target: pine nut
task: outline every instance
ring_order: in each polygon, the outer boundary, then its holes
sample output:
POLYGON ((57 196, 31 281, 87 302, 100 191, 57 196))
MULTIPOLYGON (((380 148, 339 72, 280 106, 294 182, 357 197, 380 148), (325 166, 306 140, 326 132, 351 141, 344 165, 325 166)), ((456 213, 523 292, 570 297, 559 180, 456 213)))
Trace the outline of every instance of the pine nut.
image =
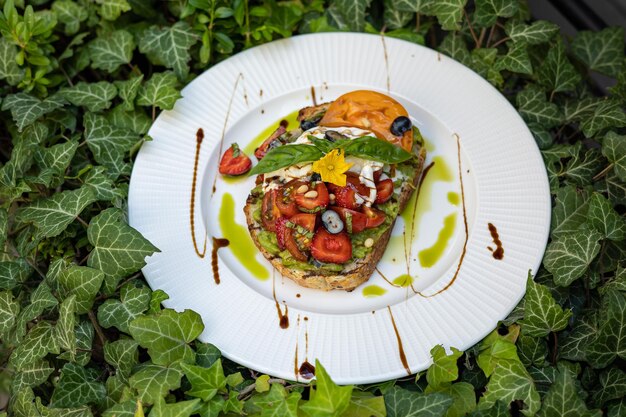
POLYGON ((316 198, 318 196, 318 192, 314 190, 313 190, 306 192, 304 195, 305 198, 316 198))
POLYGON ((332 201, 334 201, 336 198, 335 194, 331 193, 329 195, 329 199, 332 201))
POLYGON ((300 194, 306 193, 308 191, 308 187, 305 183, 304 185, 302 185, 297 189, 297 193, 300 194))
POLYGON ((375 241, 371 238, 369 238, 365 240, 364 245, 367 248, 371 248, 373 246, 374 242, 375 241))

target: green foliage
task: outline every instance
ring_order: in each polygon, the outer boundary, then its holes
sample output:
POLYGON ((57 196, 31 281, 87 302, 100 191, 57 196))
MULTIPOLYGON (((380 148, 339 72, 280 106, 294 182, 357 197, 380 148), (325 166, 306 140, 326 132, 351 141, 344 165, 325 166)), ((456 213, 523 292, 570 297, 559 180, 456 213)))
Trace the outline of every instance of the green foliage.
POLYGON ((163 2, 128 0, 4 1, 0 15, 0 106, 4 128, 0 140, 0 384, 11 392, 7 413, 0 416, 206 416, 235 415, 266 416, 528 416, 620 416, 626 414, 626 374, 622 370, 626 354, 626 225, 623 212, 626 205, 626 64, 623 29, 611 28, 564 38, 552 22, 531 20, 526 2, 511 0, 308 0, 298 1, 196 0, 163 2), (205 325, 193 311, 177 312, 161 307, 168 294, 150 290, 139 271, 158 249, 128 224, 124 213, 133 158, 159 111, 173 109, 183 87, 206 69, 240 51, 291 34, 350 30, 379 33, 432 47, 466 65, 500 90, 527 123, 545 160, 553 202, 550 239, 541 268, 528 280, 526 297, 506 321, 466 353, 449 346, 432 347, 433 366, 420 375, 365 387, 336 385, 320 363, 316 363, 316 381, 308 386, 257 374, 221 357, 217 347, 197 340, 205 325), (616 79, 605 97, 599 97, 590 75, 596 72, 616 79))

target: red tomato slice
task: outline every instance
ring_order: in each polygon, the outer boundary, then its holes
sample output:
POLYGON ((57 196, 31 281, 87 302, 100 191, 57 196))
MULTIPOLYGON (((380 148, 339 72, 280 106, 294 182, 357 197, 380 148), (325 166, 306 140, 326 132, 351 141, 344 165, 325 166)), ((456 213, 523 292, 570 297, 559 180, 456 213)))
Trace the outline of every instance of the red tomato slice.
POLYGON ((299 213, 298 207, 294 198, 296 190, 300 184, 303 184, 303 182, 292 181, 277 190, 277 194, 276 203, 280 211, 284 216, 289 218, 299 213))
POLYGON ((377 192, 375 203, 380 204, 384 203, 390 199, 393 194, 394 188, 393 181, 389 178, 379 182, 376 186, 377 192))
POLYGON ((283 251, 286 247, 286 243, 285 245, 286 240, 287 230, 288 230, 287 223, 288 221, 286 217, 281 217, 276 220, 275 225, 277 239, 278 247, 283 251))
POLYGON ((329 194, 326 186, 323 182, 319 182, 311 189, 306 192, 314 191, 318 194, 314 197, 306 197, 306 193, 295 193, 295 199, 298 206, 302 211, 309 212, 316 212, 320 211, 326 207, 329 203, 329 194))
POLYGON ((264 228, 269 231, 275 232, 276 230, 275 226, 276 220, 280 217, 281 213, 276 204, 276 190, 272 190, 265 194, 263 198, 261 210, 261 220, 264 228))
POLYGON ((373 208, 367 207, 363 207, 363 211, 367 219, 366 228, 374 228, 379 226, 384 223, 386 217, 385 213, 379 210, 373 208))
MULTIPOLYGON (((294 258, 300 261, 306 262, 308 259, 307 251, 311 245, 311 238, 304 235, 298 232, 297 229, 290 227, 286 227, 284 234, 284 245, 294 258)), ((312 233, 315 227, 316 217, 314 214, 300 213, 290 218, 289 221, 304 228, 308 231, 312 233)))
POLYGON ((250 158, 242 151, 236 143, 233 143, 225 152, 220 161, 219 168, 219 172, 224 175, 230 175, 234 176, 241 175, 249 171, 252 165, 250 158))
POLYGON ((324 227, 319 228, 314 237, 311 248, 311 253, 313 257, 319 261, 324 262, 337 263, 339 264, 344 263, 351 259, 352 255, 352 246, 350 238, 344 231, 337 234, 330 234, 324 227))
POLYGON ((339 214, 341 218, 344 222, 347 231, 353 233, 358 233, 366 229, 367 221, 367 217, 364 213, 354 210, 347 208, 334 206, 330 208, 339 214), (351 230, 348 230, 348 224, 351 224, 351 230), (350 221, 346 220, 350 217, 350 221))

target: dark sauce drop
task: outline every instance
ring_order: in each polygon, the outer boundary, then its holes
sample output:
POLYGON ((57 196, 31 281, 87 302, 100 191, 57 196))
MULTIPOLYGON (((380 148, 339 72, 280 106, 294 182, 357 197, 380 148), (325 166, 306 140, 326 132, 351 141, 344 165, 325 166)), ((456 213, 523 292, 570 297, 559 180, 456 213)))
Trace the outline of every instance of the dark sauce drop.
POLYGON ((296 296, 298 298, 302 297, 301 296, 301 294, 297 293, 296 296))
POLYGON ((488 223, 488 227, 494 244, 496 245, 496 249, 489 248, 492 252, 492 257, 498 260, 502 260, 504 255, 504 251, 501 240, 499 239, 499 235, 496 227, 492 223, 488 223))
POLYGON ((298 370, 299 375, 303 378, 306 379, 312 379, 315 375, 315 366, 308 362, 309 361, 304 361, 301 365, 298 370))
POLYGON ((230 243, 228 239, 222 238, 217 238, 213 237, 212 261, 211 261, 213 274, 215 283, 218 285, 220 284, 220 279, 218 263, 218 250, 222 248, 227 247, 230 243))
POLYGON ((313 106, 317 106, 316 94, 314 86, 311 86, 310 92, 311 90, 311 96, 313 104, 313 106))
POLYGON ((196 135, 196 146, 193 170, 192 183, 190 202, 190 225, 192 241, 194 246, 194 249, 198 257, 203 258, 206 254, 207 235, 205 234, 204 246, 202 251, 199 250, 195 233, 195 205, 196 189, 198 169, 199 158, 201 146, 204 138, 204 133, 202 128, 198 128, 196 135))
POLYGON ((285 119, 284 119, 280 121, 279 125, 282 127, 287 128, 289 124, 289 122, 285 119))
MULTIPOLYGON (((284 313, 282 310, 278 301, 276 297, 275 286, 275 276, 273 276, 273 296, 278 316, 279 321, 279 325, 281 329, 287 329, 289 326, 288 307, 285 303, 285 308, 284 313)), ((284 304, 284 299, 283 302, 284 304)))
POLYGON ((397 328, 392 312, 389 306, 387 306, 390 316, 395 334, 397 339, 399 355, 401 362, 405 369, 407 373, 407 375, 411 375, 412 373, 409 366, 403 347, 402 341, 397 328))

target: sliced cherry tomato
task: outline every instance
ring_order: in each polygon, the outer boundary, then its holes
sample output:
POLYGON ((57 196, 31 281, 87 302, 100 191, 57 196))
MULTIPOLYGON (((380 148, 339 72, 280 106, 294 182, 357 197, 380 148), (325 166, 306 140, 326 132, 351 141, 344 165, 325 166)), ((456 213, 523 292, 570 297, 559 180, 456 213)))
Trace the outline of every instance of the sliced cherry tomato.
POLYGON ((259 160, 261 160, 269 150, 272 142, 280 136, 286 132, 286 125, 281 124, 259 147, 255 149, 254 156, 259 160))
POLYGON ((379 226, 384 222, 386 217, 385 213, 379 210, 365 206, 363 207, 363 211, 367 219, 366 228, 374 228, 379 226))
POLYGON ((364 196, 369 195, 369 189, 366 185, 361 182, 358 174, 351 172, 346 172, 346 178, 347 184, 351 185, 358 193, 364 196))
MULTIPOLYGON (((301 233, 298 229, 287 225, 284 234, 284 244, 287 249, 295 259, 306 262, 308 258, 307 252, 311 245, 311 237, 306 234, 301 233)), ((312 233, 314 231, 316 220, 316 215, 304 213, 300 213, 290 218, 289 221, 290 222, 305 229, 308 233, 312 233)))
POLYGON ((312 256, 319 261, 324 262, 337 263, 339 264, 344 263, 351 259, 352 255, 352 246, 350 238, 344 231, 337 234, 332 234, 322 227, 318 229, 313 238, 311 249, 312 256))
POLYGON ((292 181, 277 190, 277 194, 276 203, 280 211, 285 217, 289 218, 299 213, 298 207, 295 200, 295 191, 299 186, 305 182, 296 181, 292 181))
POLYGON ((394 188, 393 181, 388 178, 376 184, 377 194, 375 202, 376 204, 380 204, 384 203, 390 199, 393 194, 394 188))
POLYGON ((354 188, 349 185, 345 187, 339 187, 339 189, 335 191, 335 204, 341 207, 349 208, 354 210, 359 208, 360 204, 357 204, 355 195, 357 194, 354 188))
POLYGON ((276 190, 272 190, 265 194, 263 198, 261 210, 261 217, 262 223, 265 229, 269 231, 275 232, 276 230, 275 226, 276 220, 282 215, 276 204, 276 190))
POLYGON ((366 229, 367 221, 367 217, 364 213, 354 210, 347 208, 334 206, 330 208, 338 213, 341 218, 344 222, 346 229, 349 233, 358 233, 366 229))
POLYGON ((374 182, 377 183, 378 183, 382 174, 382 170, 379 169, 379 170, 374 171, 374 182))
POLYGON ((323 210, 329 203, 329 195, 328 190, 326 186, 323 182, 317 182, 316 185, 304 193, 295 193, 295 199, 297 204, 300 210, 307 212, 317 212, 323 210), (315 197, 308 197, 306 196, 309 191, 314 191, 317 193, 315 197))
POLYGON ((288 219, 285 217, 281 217, 276 220, 275 225, 276 234, 277 238, 277 242, 280 249, 283 250, 286 248, 285 244, 287 231, 288 229, 287 225, 288 219))
POLYGON ((233 143, 225 152, 220 161, 219 167, 219 171, 221 174, 234 176, 243 174, 249 171, 252 165, 250 158, 242 151, 236 143, 233 143))

